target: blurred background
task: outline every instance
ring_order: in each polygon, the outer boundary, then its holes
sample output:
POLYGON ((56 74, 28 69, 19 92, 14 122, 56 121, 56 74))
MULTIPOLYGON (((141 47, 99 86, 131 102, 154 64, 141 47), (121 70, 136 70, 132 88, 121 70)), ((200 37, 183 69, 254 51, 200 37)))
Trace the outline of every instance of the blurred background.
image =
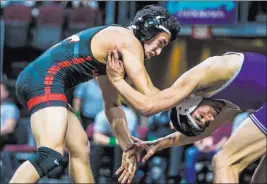
MULTIPOLYGON (((17 99, 14 86, 17 77, 24 68, 47 49, 65 38, 84 29, 105 24, 119 24, 128 26, 137 11, 146 5, 157 4, 166 7, 168 11, 179 19, 182 25, 181 31, 177 40, 168 45, 161 55, 146 62, 146 67, 154 85, 160 89, 167 88, 183 73, 208 57, 223 54, 228 51, 241 52, 258 52, 266 55, 266 17, 267 5, 265 1, 241 2, 230 1, 198 2, 186 1, 54 1, 1 1, 0 16, 1 14, 0 27, 1 44, 0 57, 1 87, 1 138, 0 144, 1 158, 0 162, 1 172, 1 183, 7 183, 17 167, 31 156, 36 149, 29 123, 29 114, 25 108, 20 105, 17 99)), ((233 125, 228 123, 221 127, 211 136, 194 144, 182 147, 175 147, 163 150, 159 152, 145 164, 139 163, 135 178, 133 183, 212 183, 213 179, 211 160, 213 156, 236 128, 248 114, 244 113, 237 116, 233 125)), ((116 182, 115 172, 121 161, 121 151, 109 127, 108 122, 103 111, 102 98, 96 81, 92 80, 67 91, 68 101, 74 108, 78 117, 79 117, 91 143, 91 158, 92 168, 97 183, 116 182)), ((142 117, 122 100, 131 134, 145 140, 153 140, 174 132, 169 123, 168 112, 163 112, 147 118, 142 117)), ((63 183, 70 182, 67 166, 68 162, 68 153, 66 149, 64 165, 40 180, 40 183, 63 183)), ((259 161, 257 161, 247 168, 240 176, 240 183, 248 183, 259 161)))

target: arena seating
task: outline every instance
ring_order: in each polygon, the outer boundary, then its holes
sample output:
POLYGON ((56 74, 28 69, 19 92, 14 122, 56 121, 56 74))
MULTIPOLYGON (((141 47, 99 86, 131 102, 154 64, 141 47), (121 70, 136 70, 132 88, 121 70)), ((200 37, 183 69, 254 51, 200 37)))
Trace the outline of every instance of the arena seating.
POLYGON ((62 37, 62 28, 64 17, 63 10, 57 5, 42 5, 39 9, 39 14, 37 17, 37 25, 33 33, 33 45, 37 48, 43 50, 45 50, 52 46, 61 41, 62 37))
POLYGON ((24 5, 18 4, 13 4, 6 7, 3 12, 4 13, 5 27, 5 45, 11 48, 17 48, 26 46, 28 42, 28 31, 31 20, 31 9, 28 7, 24 5))

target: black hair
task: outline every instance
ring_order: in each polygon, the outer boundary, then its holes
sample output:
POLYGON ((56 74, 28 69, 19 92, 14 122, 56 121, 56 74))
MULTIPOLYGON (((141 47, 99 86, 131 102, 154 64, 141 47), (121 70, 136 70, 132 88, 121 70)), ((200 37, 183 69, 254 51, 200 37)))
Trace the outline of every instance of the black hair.
POLYGON ((175 40, 177 36, 180 31, 180 24, 177 18, 173 16, 164 8, 160 6, 154 5, 148 5, 146 6, 137 12, 131 25, 134 25, 138 20, 138 18, 143 17, 147 15, 158 16, 162 16, 166 18, 165 21, 162 21, 162 26, 163 26, 168 29, 171 33, 171 40, 175 40))

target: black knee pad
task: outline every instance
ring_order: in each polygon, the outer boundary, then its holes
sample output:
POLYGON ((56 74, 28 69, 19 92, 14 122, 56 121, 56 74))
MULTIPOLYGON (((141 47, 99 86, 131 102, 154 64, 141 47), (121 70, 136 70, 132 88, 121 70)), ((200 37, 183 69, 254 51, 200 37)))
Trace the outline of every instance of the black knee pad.
POLYGON ((37 151, 29 160, 30 163, 34 166, 38 173, 40 177, 40 178, 44 176, 50 171, 54 168, 60 165, 62 161, 63 157, 60 153, 54 150, 47 147, 40 147, 37 151))

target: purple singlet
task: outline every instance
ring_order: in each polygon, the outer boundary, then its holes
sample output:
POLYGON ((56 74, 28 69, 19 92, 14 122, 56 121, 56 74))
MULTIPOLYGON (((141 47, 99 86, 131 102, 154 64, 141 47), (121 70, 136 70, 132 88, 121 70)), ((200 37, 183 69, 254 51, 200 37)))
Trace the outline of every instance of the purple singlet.
POLYGON ((239 70, 235 74, 225 85, 213 93, 210 98, 219 100, 220 99, 235 105, 240 109, 246 111, 250 111, 255 112, 249 116, 251 119, 264 134, 267 135, 266 122, 266 76, 266 56, 261 54, 253 53, 245 52, 247 53, 234 53, 227 53, 224 55, 233 54, 237 54, 242 57, 243 63, 239 70))

